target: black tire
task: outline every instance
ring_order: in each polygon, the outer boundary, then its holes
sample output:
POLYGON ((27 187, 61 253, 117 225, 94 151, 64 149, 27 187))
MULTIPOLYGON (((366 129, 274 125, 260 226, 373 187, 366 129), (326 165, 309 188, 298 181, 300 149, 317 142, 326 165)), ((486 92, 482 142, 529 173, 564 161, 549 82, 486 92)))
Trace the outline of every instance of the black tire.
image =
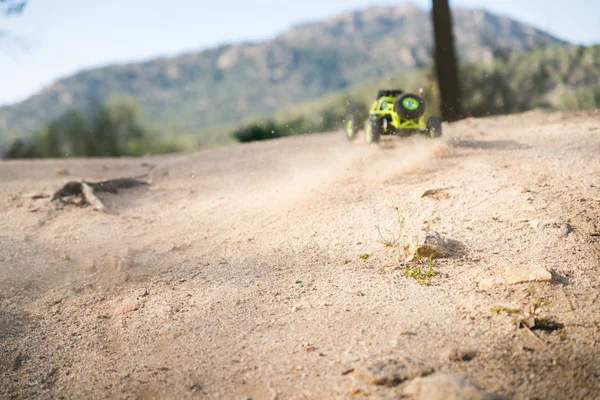
POLYGON ((404 118, 411 119, 415 119, 420 117, 424 114, 425 110, 425 104, 423 98, 417 95, 408 93, 397 97, 394 103, 394 111, 404 118))
POLYGON ((383 129, 381 120, 374 118, 368 120, 365 126, 365 141, 367 144, 378 143, 380 140, 383 129))
POLYGON ((435 138, 439 138, 442 134, 442 120, 441 118, 436 116, 432 116, 427 119, 426 126, 427 133, 430 137, 435 138))
POLYGON ((348 141, 353 141, 356 137, 358 130, 359 132, 360 126, 360 120, 356 114, 352 114, 347 117, 345 125, 345 129, 346 137, 348 141))
POLYGON ((377 99, 381 98, 382 97, 397 97, 403 94, 403 91, 400 89, 394 89, 390 90, 379 90, 377 95, 377 99))

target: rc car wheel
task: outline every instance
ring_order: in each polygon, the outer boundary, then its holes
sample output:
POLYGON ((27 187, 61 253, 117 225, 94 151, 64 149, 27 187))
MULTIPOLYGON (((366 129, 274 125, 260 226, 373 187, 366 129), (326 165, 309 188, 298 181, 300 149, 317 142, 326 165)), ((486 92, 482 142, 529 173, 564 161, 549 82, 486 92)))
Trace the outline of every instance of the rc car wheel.
POLYGON ((441 118, 436 116, 431 116, 433 117, 429 117, 426 123, 426 128, 427 132, 430 137, 435 138, 440 137, 442 134, 442 122, 441 118))
POLYGON ((399 89, 395 89, 391 90, 379 90, 377 95, 376 99, 378 99, 382 97, 397 97, 403 94, 403 90, 399 89))
POLYGON ((357 132, 360 128, 360 121, 358 117, 354 114, 347 116, 345 128, 346 136, 346 137, 348 141, 353 141, 356 137, 357 132))
POLYGON ((410 119, 414 119, 418 118, 424 114, 425 110, 425 104, 423 98, 417 95, 408 93, 401 96, 397 97, 394 103, 394 111, 404 118, 410 119))
POLYGON ((382 129, 381 121, 376 119, 371 119, 367 121, 365 128, 365 139, 366 143, 370 144, 379 142, 383 128, 382 129))

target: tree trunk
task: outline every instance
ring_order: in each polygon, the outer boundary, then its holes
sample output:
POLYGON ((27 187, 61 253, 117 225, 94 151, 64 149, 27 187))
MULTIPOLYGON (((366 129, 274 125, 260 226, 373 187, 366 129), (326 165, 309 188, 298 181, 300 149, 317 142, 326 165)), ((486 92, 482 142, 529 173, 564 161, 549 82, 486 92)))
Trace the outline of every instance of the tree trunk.
POLYGON ((458 77, 457 59, 455 51, 452 17, 449 5, 448 0, 433 0, 432 15, 433 21, 435 42, 434 57, 441 99, 441 105, 442 119, 445 121, 455 121, 464 117, 460 105, 461 93, 458 77))

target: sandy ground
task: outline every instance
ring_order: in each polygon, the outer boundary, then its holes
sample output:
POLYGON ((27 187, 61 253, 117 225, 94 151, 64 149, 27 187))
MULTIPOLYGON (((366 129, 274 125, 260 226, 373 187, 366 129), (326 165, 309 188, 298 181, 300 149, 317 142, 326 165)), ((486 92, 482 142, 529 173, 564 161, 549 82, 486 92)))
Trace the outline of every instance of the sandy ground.
POLYGON ((522 115, 462 121, 448 126, 441 140, 414 138, 386 141, 378 146, 346 142, 341 133, 296 137, 181 155, 135 159, 0 161, 0 398, 195 398, 254 399, 399 398, 413 376, 448 373, 505 397, 521 399, 600 399, 600 112, 574 114, 533 112, 522 115), (52 193, 70 179, 100 180, 128 176, 151 179, 151 186, 100 195, 110 213, 29 198, 32 193, 52 193), (455 251, 433 261, 434 274, 428 287, 407 276, 405 247, 429 229, 462 243, 455 251), (507 273, 541 267, 551 273, 552 282, 511 283, 507 273), (536 305, 535 316, 561 327, 548 331, 516 327, 536 305), (382 377, 401 365, 407 373, 378 381, 373 371, 384 364, 382 377), (395 246, 383 245, 377 226, 386 239, 399 238, 395 246), (421 197, 427 189, 444 189, 435 196, 421 197))

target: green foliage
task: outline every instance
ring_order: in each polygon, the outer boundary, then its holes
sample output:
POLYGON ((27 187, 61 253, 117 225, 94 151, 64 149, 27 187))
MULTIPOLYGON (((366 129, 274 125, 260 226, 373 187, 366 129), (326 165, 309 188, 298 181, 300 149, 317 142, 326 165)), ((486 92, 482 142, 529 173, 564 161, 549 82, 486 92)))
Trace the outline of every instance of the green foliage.
POLYGON ((7 158, 64 157, 101 157, 138 156, 148 153, 159 153, 179 150, 175 146, 149 135, 139 121, 140 111, 135 99, 124 97, 115 97, 96 107, 88 119, 79 111, 75 109, 69 110, 40 129, 29 142, 19 139, 13 142, 6 154, 7 158))
POLYGON ((271 139, 296 134, 306 133, 309 126, 303 118, 298 118, 285 123, 278 123, 273 120, 268 120, 264 122, 252 123, 237 129, 232 135, 238 142, 247 142, 271 139))
POLYGON ((360 253, 359 257, 364 260, 367 260, 370 256, 369 254, 365 253, 361 254, 360 253))
POLYGON ((96 154, 88 154, 88 148, 93 147, 93 143, 89 138, 89 130, 86 122, 82 114, 76 110, 70 110, 40 129, 35 138, 40 155, 44 157, 51 157, 55 158, 60 157, 95 155, 96 154))
POLYGON ((568 109, 573 110, 600 107, 600 46, 585 47, 581 46, 564 46, 566 47, 538 48, 526 54, 517 54, 511 57, 504 57, 491 65, 476 64, 464 66, 461 71, 463 94, 463 106, 471 116, 481 116, 519 112, 539 107, 555 109, 568 109))
POLYGON ((21 139, 16 139, 11 145, 6 152, 5 157, 8 158, 37 158, 40 154, 38 148, 32 143, 28 141, 21 139))
POLYGON ((556 331, 560 331, 564 328, 564 324, 547 317, 540 316, 540 313, 544 307, 549 306, 551 303, 549 299, 541 297, 538 293, 534 284, 532 284, 528 290, 529 304, 524 305, 522 309, 511 308, 503 306, 495 306, 489 309, 491 312, 499 314, 499 313, 504 312, 510 315, 515 315, 514 321, 519 328, 524 327, 533 330, 556 331))
POLYGON ((412 265, 408 265, 405 267, 404 276, 406 277, 415 279, 418 283, 424 286, 430 286, 432 277, 435 276, 435 272, 433 268, 433 257, 428 257, 427 264, 428 268, 425 270, 423 269, 421 264, 412 265))
POLYGON ((88 146, 86 150, 87 156, 103 156, 142 155, 145 133, 139 122, 139 110, 137 104, 133 98, 113 98, 108 101, 97 108, 94 113, 91 127, 86 142, 88 146))

